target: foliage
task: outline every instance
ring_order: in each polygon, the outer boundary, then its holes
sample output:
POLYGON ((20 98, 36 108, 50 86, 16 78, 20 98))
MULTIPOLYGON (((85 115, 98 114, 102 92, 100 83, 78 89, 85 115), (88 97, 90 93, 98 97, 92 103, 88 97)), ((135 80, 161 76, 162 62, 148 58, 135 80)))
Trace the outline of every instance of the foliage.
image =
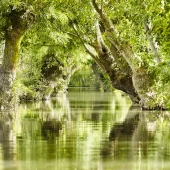
POLYGON ((80 68, 82 69, 77 70, 73 76, 72 77, 69 85, 73 87, 92 87, 99 86, 99 84, 95 82, 97 81, 96 78, 93 73, 91 68, 87 65, 85 65, 80 68))
MULTIPOLYGON (((130 69, 137 71, 144 69, 148 78, 152 84, 150 87, 143 87, 143 93, 153 94, 154 103, 163 107, 167 107, 169 97, 166 93, 169 89, 169 85, 170 81, 169 76, 169 41, 170 29, 169 25, 170 17, 170 3, 165 0, 146 0, 142 1, 134 0, 124 1, 126 0, 104 1, 95 1, 99 8, 101 13, 104 11, 114 27, 114 33, 108 39, 107 26, 103 24, 102 15, 98 15, 92 4, 94 0, 74 1, 68 1, 62 0, 58 1, 52 0, 35 0, 3 0, 0 4, 0 41, 1 47, 0 56, 2 56, 5 41, 6 31, 11 28, 11 23, 9 23, 9 17, 12 11, 25 11, 22 17, 26 19, 29 12, 35 16, 35 23, 27 32, 22 41, 20 53, 20 59, 18 64, 17 81, 16 86, 20 87, 23 91, 22 93, 28 92, 33 94, 44 85, 50 85, 49 81, 55 81, 48 77, 47 71, 50 69, 57 73, 57 69, 61 74, 59 78, 55 75, 55 80, 60 87, 66 82, 63 77, 68 75, 73 68, 80 69, 74 75, 71 80, 70 86, 99 86, 93 74, 90 65, 88 52, 86 46, 97 49, 96 36, 96 22, 99 21, 103 40, 110 50, 113 45, 111 41, 112 39, 122 47, 129 47, 133 52, 130 62, 126 61, 130 66, 134 64, 135 68, 130 69), (156 62, 155 51, 160 58, 160 63, 156 62), (49 56, 53 55, 55 59, 50 59, 49 56), (45 66, 43 62, 49 58, 45 66), (152 46, 155 46, 154 51, 152 46), (165 90, 163 91, 163 86, 165 90)), ((110 81, 105 73, 105 84, 110 85, 110 81)), ((118 61, 123 57, 123 52, 118 61)), ((96 59, 100 60, 98 56, 96 59)))

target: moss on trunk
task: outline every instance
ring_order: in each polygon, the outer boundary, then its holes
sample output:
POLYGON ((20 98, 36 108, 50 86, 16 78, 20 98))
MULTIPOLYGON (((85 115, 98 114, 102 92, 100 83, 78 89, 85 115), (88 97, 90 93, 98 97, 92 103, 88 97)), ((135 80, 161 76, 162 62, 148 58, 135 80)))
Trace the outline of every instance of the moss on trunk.
POLYGON ((11 93, 12 93, 12 89, 15 78, 17 65, 19 56, 20 45, 23 37, 25 33, 33 22, 34 20, 34 15, 30 13, 29 13, 25 19, 24 15, 26 11, 26 10, 21 9, 23 10, 11 10, 11 12, 8 16, 8 20, 7 27, 5 35, 5 46, 3 59, 2 64, 0 70, 0 104, 1 108, 3 108, 11 103, 13 97, 11 93))

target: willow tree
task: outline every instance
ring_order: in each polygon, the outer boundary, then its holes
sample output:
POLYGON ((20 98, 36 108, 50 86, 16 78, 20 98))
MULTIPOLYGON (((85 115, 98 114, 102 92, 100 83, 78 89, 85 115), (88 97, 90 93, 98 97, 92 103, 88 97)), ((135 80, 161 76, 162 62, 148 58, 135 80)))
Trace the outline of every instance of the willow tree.
MULTIPOLYGON (((117 1, 106 3, 99 3, 95 0, 91 0, 92 5, 99 17, 104 27, 104 32, 102 36, 105 37, 105 41, 106 41, 113 56, 116 52, 120 60, 124 60, 129 66, 131 70, 132 84, 135 90, 138 95, 143 108, 152 109, 161 109, 169 107, 169 96, 167 92, 169 89, 168 68, 168 63, 162 61, 168 61, 165 53, 167 54, 167 50, 164 45, 168 43, 161 41, 167 37, 168 31, 167 27, 162 26, 158 25, 158 20, 162 20, 164 24, 170 20, 166 17, 169 16, 168 8, 169 10, 169 3, 164 1, 157 0, 154 7, 151 1, 137 2, 139 1, 117 1), (165 31, 163 35, 161 31, 165 31), (158 44, 160 47, 160 51, 158 48, 158 44), (162 16, 166 16, 165 18, 162 16), (161 46, 165 48, 161 48, 161 46)), ((117 64, 119 62, 115 60, 117 64)))
POLYGON ((80 10, 74 11, 75 16, 71 18, 71 24, 77 36, 80 40, 85 49, 100 66, 109 76, 115 88, 125 92, 131 96, 132 100, 139 102, 143 108, 150 109, 160 109, 169 108, 169 96, 167 92, 169 89, 168 52, 169 47, 167 38, 169 34, 168 26, 169 18, 169 3, 165 1, 156 0, 153 8, 153 1, 123 1, 125 0, 117 1, 110 1, 108 2, 104 1, 91 0, 86 1, 86 5, 80 3, 77 9, 82 9, 80 10), (89 15, 82 15, 86 13, 89 15), (162 21, 160 25, 160 21, 162 21))
POLYGON ((2 63, 0 67, 0 105, 3 103, 10 102, 11 98, 11 90, 15 79, 17 63, 18 63, 19 54, 20 46, 22 39, 25 33, 29 28, 35 20, 35 16, 31 8, 27 7, 24 5, 19 5, 10 3, 4 4, 2 4, 6 2, 1 2, 1 11, 2 9, 1 17, 1 21, 2 19, 4 25, 2 25, 1 30, 5 31, 4 32, 3 36, 5 43, 4 53, 3 56, 2 63))
MULTIPOLYGON (((0 7, 1 11, 0 15, 1 23, 0 28, 2 33, 1 34, 1 40, 5 42, 5 46, 3 56, 2 63, 0 67, 0 105, 7 104, 11 101, 12 97, 11 92, 16 75, 16 73, 19 57, 20 48, 21 42, 24 36, 27 31, 32 25, 34 23, 42 22, 42 18, 44 18, 44 22, 46 22, 47 15, 51 6, 53 5, 53 1, 39 1, 41 0, 35 1, 31 0, 25 1, 21 0, 13 1, 6 0, 2 2, 0 2, 0 7), (43 13, 41 12, 43 9, 43 13)), ((48 23, 51 22, 50 20, 48 23)), ((57 3, 60 4, 60 2, 57 3)), ((48 25, 47 22, 46 25, 48 25)))
POLYGON ((130 67, 123 57, 121 55, 117 50, 113 51, 115 47, 113 45, 111 49, 109 45, 108 47, 108 42, 104 39, 102 34, 106 33, 105 32, 105 29, 103 24, 99 19, 96 14, 90 2, 91 1, 86 1, 86 6, 84 3, 80 3, 76 8, 72 8, 71 11, 74 11, 74 16, 70 17, 70 24, 76 35, 79 39, 81 43, 84 47, 86 51, 94 60, 105 72, 110 78, 113 87, 124 92, 128 94, 134 102, 139 102, 138 94, 136 92, 132 82, 132 72, 130 67), (82 10, 77 10, 80 9, 82 10), (86 14, 88 15, 83 15, 86 14))

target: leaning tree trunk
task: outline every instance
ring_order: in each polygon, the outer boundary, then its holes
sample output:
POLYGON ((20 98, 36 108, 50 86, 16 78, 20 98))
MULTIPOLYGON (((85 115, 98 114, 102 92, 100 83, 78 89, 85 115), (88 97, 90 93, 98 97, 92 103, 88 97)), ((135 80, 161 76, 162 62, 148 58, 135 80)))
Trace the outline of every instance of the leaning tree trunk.
POLYGON ((18 61, 19 55, 20 45, 23 37, 25 33, 34 20, 34 15, 30 13, 31 14, 27 14, 27 18, 24 18, 25 10, 19 11, 12 10, 9 16, 8 17, 9 23, 9 27, 6 31, 5 36, 5 45, 4 54, 3 58, 2 65, 0 65, 0 109, 1 109, 7 106, 11 105, 12 99, 13 98, 12 93, 12 89, 16 74, 16 69, 18 61))
POLYGON ((132 78, 132 71, 131 69, 124 58, 122 59, 119 53, 116 50, 113 55, 113 50, 111 51, 105 43, 102 37, 101 31, 100 30, 98 22, 97 25, 97 41, 96 50, 98 54, 98 56, 105 69, 106 72, 109 76, 112 83, 113 87, 124 92, 128 94, 131 99, 134 103, 138 103, 139 102, 139 98, 133 85, 132 78), (119 61, 118 59, 119 56, 119 61))
POLYGON ((132 72, 129 66, 124 58, 121 59, 119 58, 123 56, 118 55, 118 52, 116 52, 116 58, 113 54, 113 50, 110 50, 104 41, 102 37, 101 31, 100 30, 99 25, 97 22, 96 29, 97 27, 96 42, 92 45, 86 44, 84 40, 79 33, 75 25, 73 23, 73 28, 75 32, 80 39, 86 51, 102 69, 106 72, 110 79, 113 87, 116 89, 120 90, 128 94, 134 103, 138 103, 139 102, 139 98, 138 95, 135 90, 132 81, 132 72), (93 50, 90 49, 93 48, 93 50), (121 62, 121 64, 118 63, 121 62), (88 47, 91 46, 90 48, 88 47))
MULTIPOLYGON (((111 48, 110 49, 112 54, 115 59, 115 61, 118 65, 121 68, 121 64, 122 66, 125 60, 125 65, 129 66, 131 70, 131 74, 128 70, 126 71, 130 73, 129 78, 132 83, 130 86, 132 86, 135 92, 139 98, 142 106, 147 109, 158 109, 164 107, 157 102, 157 96, 159 95, 155 89, 153 88, 154 82, 152 79, 152 75, 148 72, 148 66, 140 61, 137 57, 134 57, 134 53, 130 45, 121 41, 120 40, 117 33, 118 32, 115 28, 109 17, 107 15, 104 10, 99 8, 98 3, 97 5, 96 0, 91 0, 94 8, 100 17, 101 20, 105 28, 107 41, 111 43, 110 44, 111 48)), ((158 64, 160 61, 159 57, 155 51, 155 47, 153 50, 154 56, 157 60, 158 64)), ((128 85, 125 80, 124 82, 125 86, 128 85)), ((148 40, 151 42, 151 39, 148 40)), ((145 29, 146 31, 146 26, 145 29)), ((119 70, 122 71, 121 69, 119 70)))
MULTIPOLYGON (((133 84, 132 77, 133 73, 131 68, 129 64, 124 57, 123 49, 122 49, 120 44, 117 38, 117 31, 111 21, 108 17, 104 11, 104 10, 99 8, 96 2, 96 0, 92 0, 92 4, 95 10, 100 17, 101 21, 102 22, 105 29, 105 33, 107 40, 110 44, 110 46, 109 50, 111 54, 115 64, 117 68, 114 68, 114 72, 109 72, 107 71, 109 75, 114 87, 128 94, 132 100, 133 102, 137 102, 138 103, 140 99, 133 84)), ((108 57, 108 50, 106 51, 102 50, 105 54, 103 57, 101 52, 99 55, 103 62, 107 60, 111 60, 108 57)), ((97 31, 98 37, 102 37, 100 29, 98 23, 97 27, 97 31)), ((109 65, 106 65, 106 66, 108 70, 109 65)), ((105 44, 103 42, 101 40, 101 44, 105 44)), ((113 71, 113 64, 111 67, 113 71)), ((98 43, 99 45, 99 41, 98 39, 98 43)))

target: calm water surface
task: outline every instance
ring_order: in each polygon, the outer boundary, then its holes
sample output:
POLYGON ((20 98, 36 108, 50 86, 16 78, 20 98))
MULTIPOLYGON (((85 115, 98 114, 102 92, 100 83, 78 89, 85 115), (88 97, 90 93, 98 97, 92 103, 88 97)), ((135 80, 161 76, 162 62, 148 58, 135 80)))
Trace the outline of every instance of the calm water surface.
POLYGON ((99 92, 92 89, 77 89, 71 88, 66 96, 44 102, 38 102, 20 105, 18 112, 10 113, 0 113, 0 170, 170 170, 170 112, 158 112, 141 111, 138 107, 132 106, 128 98, 122 95, 118 92, 110 93, 112 92, 105 93, 99 92))

